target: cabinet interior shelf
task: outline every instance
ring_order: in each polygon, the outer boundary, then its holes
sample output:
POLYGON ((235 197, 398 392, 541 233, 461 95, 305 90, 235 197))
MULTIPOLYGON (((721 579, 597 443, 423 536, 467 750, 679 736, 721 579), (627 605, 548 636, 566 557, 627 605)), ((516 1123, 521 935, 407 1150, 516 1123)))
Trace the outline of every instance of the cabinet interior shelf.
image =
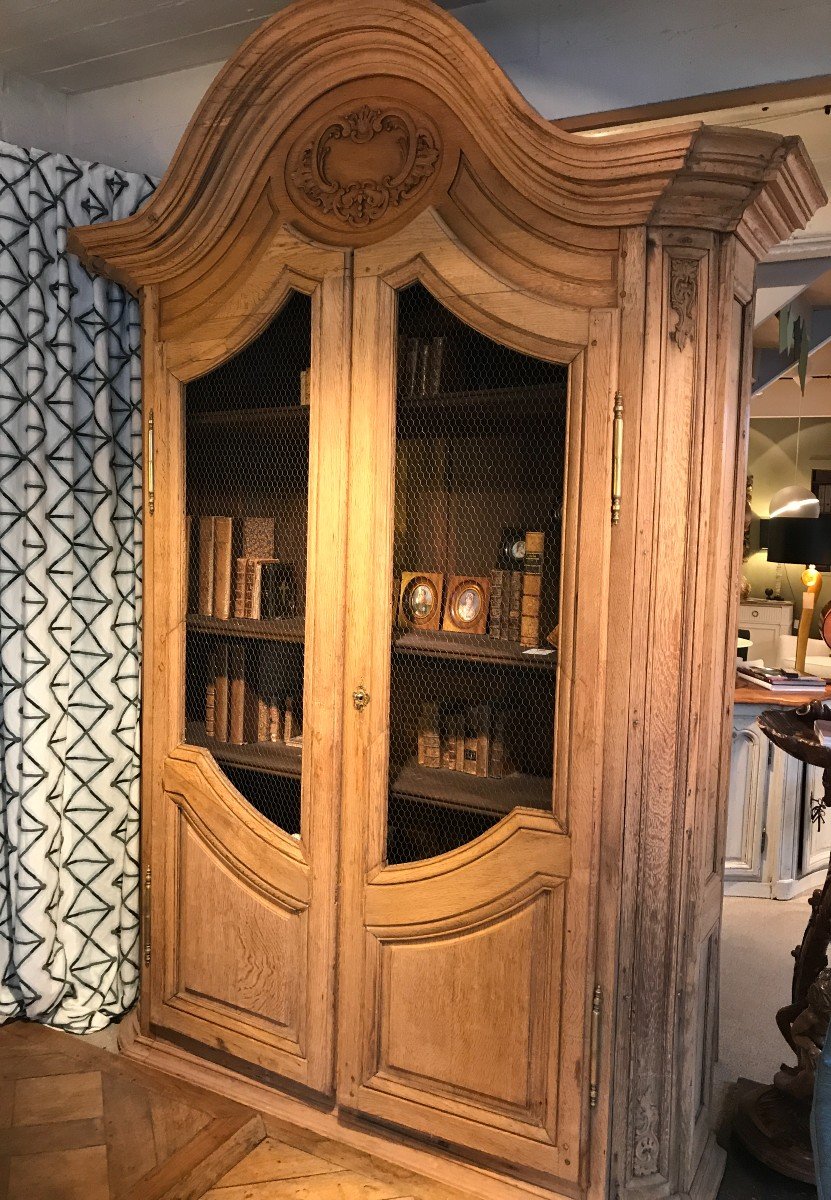
POLYGON ((269 620, 255 620, 248 618, 231 618, 227 620, 189 613, 186 620, 188 630, 196 632, 226 637, 240 637, 291 643, 303 643, 305 635, 305 621, 303 617, 288 618, 269 620))
MULTIPOLYGON (((398 418, 408 422, 424 419, 441 412, 452 412, 456 423, 468 415, 501 416, 514 422, 520 417, 539 415, 541 404, 552 399, 563 400, 562 387, 520 386, 498 389, 475 389, 406 397, 398 395, 398 418)), ((309 405, 289 404, 275 407, 242 407, 230 409, 193 411, 188 414, 188 424, 194 430, 220 427, 237 428, 256 428, 258 433, 273 432, 282 436, 292 431, 308 433, 309 405)))
POLYGON ((447 807, 478 811, 498 815, 505 815, 518 806, 550 811, 552 804, 552 779, 516 773, 498 779, 479 777, 463 772, 420 766, 412 760, 401 769, 391 786, 391 794, 398 799, 412 800, 447 807))
POLYGON ((292 430, 301 433, 308 433, 309 415, 310 409, 308 405, 302 405, 298 403, 274 407, 242 407, 231 409, 196 411, 188 414, 188 425, 195 430, 222 427, 245 428, 256 428, 257 432, 265 434, 270 430, 281 435, 292 430))
POLYGON ((300 779, 302 764, 302 747, 287 745, 283 743, 249 743, 240 745, 217 741, 206 736, 204 722, 188 722, 186 729, 186 744, 208 749, 218 762, 259 772, 289 778, 300 779))
POLYGON ((543 654, 527 654, 517 643, 495 639, 485 635, 461 634, 442 631, 409 631, 395 632, 393 639, 393 648, 396 654, 456 660, 472 663, 490 664, 551 671, 556 668, 557 656, 555 651, 543 654))

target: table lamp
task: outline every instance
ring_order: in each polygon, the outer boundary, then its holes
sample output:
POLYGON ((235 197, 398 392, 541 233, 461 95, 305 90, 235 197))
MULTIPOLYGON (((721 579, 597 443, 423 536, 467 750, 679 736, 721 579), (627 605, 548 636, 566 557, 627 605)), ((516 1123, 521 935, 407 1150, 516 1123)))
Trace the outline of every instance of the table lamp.
POLYGON ((769 562, 803 565, 805 569, 801 577, 804 590, 802 611, 798 629, 795 668, 800 672, 804 672, 809 633, 822 584, 822 578, 818 565, 827 567, 831 560, 831 515, 816 517, 793 517, 771 518, 768 524, 768 537, 767 556, 769 562))

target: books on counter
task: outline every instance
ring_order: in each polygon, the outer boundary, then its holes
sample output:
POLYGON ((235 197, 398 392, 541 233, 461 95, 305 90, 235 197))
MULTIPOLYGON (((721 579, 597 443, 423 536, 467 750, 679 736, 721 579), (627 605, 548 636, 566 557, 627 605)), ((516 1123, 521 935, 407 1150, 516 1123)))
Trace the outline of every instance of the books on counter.
POLYGON ((743 664, 736 669, 738 678, 748 683, 776 692, 824 691, 827 684, 826 680, 817 676, 778 668, 758 667, 743 664))
POLYGON ((277 680, 255 680, 251 661, 245 645, 218 645, 214 651, 205 694, 205 733, 208 740, 235 745, 258 743, 280 743, 297 746, 302 745, 302 730, 292 695, 281 691, 277 680))
POLYGON ((275 551, 275 519, 271 517, 249 517, 203 516, 196 519, 188 518, 189 548, 189 594, 188 611, 227 621, 232 617, 258 620, 277 619, 296 616, 297 607, 297 588, 292 564, 281 562, 275 551), (194 519, 197 523, 198 537, 193 537, 194 519))
POLYGON ((504 737, 505 719, 503 713, 493 713, 487 703, 464 708, 428 703, 423 703, 420 710, 418 732, 418 766, 462 772, 484 778, 501 778, 509 772, 505 751, 504 737))
POLYGON ((820 719, 814 722, 814 733, 821 745, 827 747, 831 748, 831 720, 820 719))

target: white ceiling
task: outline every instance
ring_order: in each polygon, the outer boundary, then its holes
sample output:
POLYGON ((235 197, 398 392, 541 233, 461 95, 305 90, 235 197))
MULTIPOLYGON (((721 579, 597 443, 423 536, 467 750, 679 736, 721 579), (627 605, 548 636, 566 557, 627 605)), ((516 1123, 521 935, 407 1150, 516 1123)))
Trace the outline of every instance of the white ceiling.
MULTIPOLYGON (((263 20, 288 4, 288 0, 0 0, 0 70, 14 71, 71 94, 225 60, 263 20)), ((479 0, 437 0, 443 7, 453 9, 483 2, 479 0)))

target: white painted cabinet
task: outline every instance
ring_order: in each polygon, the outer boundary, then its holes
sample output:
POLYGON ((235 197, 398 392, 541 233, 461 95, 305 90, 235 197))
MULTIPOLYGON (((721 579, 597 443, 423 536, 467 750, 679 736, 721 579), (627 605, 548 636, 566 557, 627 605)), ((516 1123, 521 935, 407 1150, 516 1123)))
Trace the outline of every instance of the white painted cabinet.
POLYGON ((749 660, 763 660, 764 664, 771 666, 776 665, 779 636, 792 634, 793 616, 793 606, 790 602, 770 601, 766 600, 753 600, 739 605, 738 629, 747 629, 752 643, 748 655, 749 660))
POLYGON ((738 708, 734 718, 725 858, 725 877, 731 880, 761 883, 769 770, 769 759, 772 746, 756 724, 756 710, 744 711, 738 708))
POLYGON ((822 796, 822 777, 820 769, 808 767, 772 745, 758 726, 758 717, 764 706, 739 704, 735 706, 725 854, 725 894, 788 899, 823 884, 831 850, 831 810, 820 829, 811 820, 811 799, 822 796))

